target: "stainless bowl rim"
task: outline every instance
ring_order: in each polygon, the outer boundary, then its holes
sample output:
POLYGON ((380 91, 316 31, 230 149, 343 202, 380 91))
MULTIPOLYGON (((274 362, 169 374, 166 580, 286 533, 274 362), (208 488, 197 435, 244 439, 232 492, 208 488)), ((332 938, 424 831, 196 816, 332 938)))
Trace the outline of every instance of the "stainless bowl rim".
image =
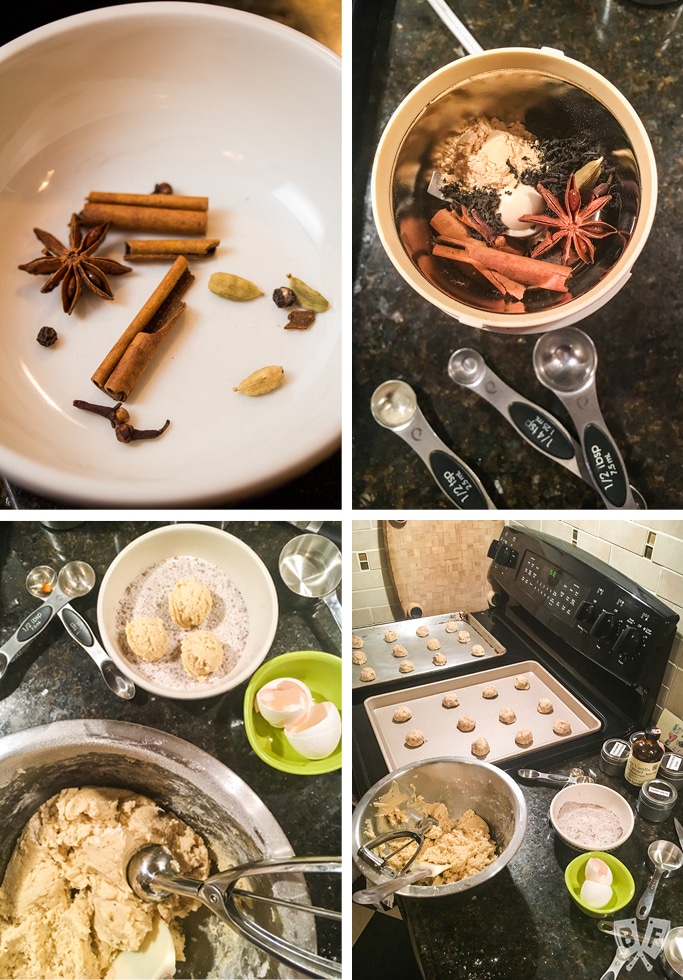
MULTIPOLYGON (((416 885, 408 886, 400 890, 396 894, 413 898, 436 898, 466 891, 482 884, 498 874, 509 862, 520 847, 526 831, 527 823, 527 805, 522 791, 509 774, 491 763, 458 756, 440 756, 421 760, 391 772, 373 785, 363 796, 355 807, 352 818, 352 826, 354 845, 353 860, 364 872, 368 867, 360 862, 357 856, 356 841, 360 842, 361 829, 360 825, 361 819, 369 804, 380 788, 386 786, 392 781, 420 768, 430 765, 457 762, 478 769, 488 770, 491 774, 500 778, 510 791, 517 808, 517 817, 513 834, 503 853, 481 872, 451 884, 438 886, 416 885)), ((378 882, 386 879, 376 876, 371 879, 378 882)))

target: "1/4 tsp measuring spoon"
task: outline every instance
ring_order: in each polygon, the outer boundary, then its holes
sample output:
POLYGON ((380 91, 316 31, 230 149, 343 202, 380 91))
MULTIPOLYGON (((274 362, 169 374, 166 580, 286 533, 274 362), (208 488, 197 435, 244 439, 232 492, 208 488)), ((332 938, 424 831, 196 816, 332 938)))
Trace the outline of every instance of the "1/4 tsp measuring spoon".
POLYGON ((430 426, 418 406, 415 392, 406 382, 393 379, 384 382, 376 388, 371 398, 371 411, 378 424, 392 431, 406 442, 424 462, 441 490, 455 507, 465 510, 496 509, 479 479, 460 458, 451 452, 430 426))

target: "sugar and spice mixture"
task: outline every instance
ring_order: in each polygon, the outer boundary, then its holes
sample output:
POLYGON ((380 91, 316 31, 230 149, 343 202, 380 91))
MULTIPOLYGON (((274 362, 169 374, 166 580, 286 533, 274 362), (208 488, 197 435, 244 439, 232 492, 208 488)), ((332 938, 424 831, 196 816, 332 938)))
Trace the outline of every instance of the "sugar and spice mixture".
POLYGON ((595 804, 567 802, 559 810, 556 821, 559 830, 583 846, 587 846, 593 849, 600 849, 611 845, 621 837, 623 830, 617 815, 608 808, 595 804))

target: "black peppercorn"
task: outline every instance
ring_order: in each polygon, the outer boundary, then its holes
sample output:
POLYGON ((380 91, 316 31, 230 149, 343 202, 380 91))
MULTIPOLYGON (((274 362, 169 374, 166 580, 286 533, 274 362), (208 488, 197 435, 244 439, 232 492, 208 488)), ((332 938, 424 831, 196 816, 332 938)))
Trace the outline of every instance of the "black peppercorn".
POLYGON ((52 327, 44 326, 39 331, 36 338, 38 343, 42 346, 47 347, 54 345, 58 337, 57 332, 52 327))
POLYGON ((276 305, 280 308, 291 306, 295 301, 296 298, 294 292, 288 287, 279 287, 274 290, 272 298, 276 305))

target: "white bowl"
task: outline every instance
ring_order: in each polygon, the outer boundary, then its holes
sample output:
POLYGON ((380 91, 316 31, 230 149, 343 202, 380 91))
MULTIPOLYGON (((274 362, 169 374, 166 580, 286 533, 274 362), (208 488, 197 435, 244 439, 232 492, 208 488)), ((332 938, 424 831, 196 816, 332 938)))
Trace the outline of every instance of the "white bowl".
POLYGON ((202 699, 222 694, 248 679, 264 660, 271 646, 278 623, 278 602, 274 583, 265 565, 252 549, 231 534, 211 526, 190 524, 175 524, 150 531, 136 539, 123 549, 110 565, 102 580, 97 601, 97 618, 103 645, 117 665, 143 689, 160 696, 186 700, 202 699), (127 588, 135 578, 155 563, 175 556, 192 556, 217 565, 228 577, 241 593, 247 608, 249 626, 246 644, 228 674, 214 680, 198 681, 187 688, 171 687, 156 679, 155 664, 136 665, 128 655, 117 629, 117 610, 127 588))
MULTIPOLYGON (((341 429, 341 234, 340 173, 341 60, 336 54, 300 33, 265 18, 211 4, 188 2, 144 2, 91 10, 40 28, 0 48, 0 211, 3 229, 0 270, 3 316, 0 331, 0 471, 19 484, 44 495, 80 503, 115 506, 223 503, 272 488, 317 464, 339 446, 341 429), (59 290, 40 294, 47 277, 30 275, 16 268, 41 254, 34 226, 68 241, 68 221, 93 190, 148 193, 161 181, 169 182, 176 193, 209 197, 208 236, 222 241, 214 257, 190 263, 196 279, 185 295, 187 309, 132 392, 128 407, 137 428, 157 428, 170 418, 170 429, 156 442, 118 444, 106 420, 73 408, 73 399, 113 404, 91 381, 91 375, 163 278, 168 263, 129 263, 134 272, 112 279, 113 303, 87 294, 68 317, 62 310, 59 290), (308 331, 283 330, 288 317, 270 298, 290 272, 324 294, 332 305, 308 331), (266 295, 247 303, 232 302, 210 293, 207 282, 213 271, 231 271, 258 283, 266 295), (276 391, 257 399, 232 391, 241 380, 264 365, 283 365, 286 379, 276 391), (40 347, 35 338, 42 325, 54 326, 60 338, 52 348, 40 347)), ((111 228, 100 254, 122 259, 125 239, 168 236, 111 228)))
POLYGON ((421 82, 401 103, 386 126, 376 152, 372 180, 373 211, 380 239, 394 266, 410 286, 432 304, 464 324, 489 331, 519 334, 536 333, 577 322, 601 307, 624 286, 650 232, 657 202, 657 174, 653 150, 643 125, 632 106, 609 81, 590 68, 554 49, 504 48, 467 56, 442 68, 421 82), (439 207, 426 191, 433 165, 430 160, 434 146, 452 131, 460 132, 478 118, 496 116, 506 122, 521 121, 537 136, 598 135, 625 183, 617 225, 629 238, 616 261, 612 252, 620 245, 616 235, 599 243, 595 264, 580 268, 569 281, 572 291, 568 294, 535 289, 522 312, 487 287, 452 273, 454 263, 433 258, 430 251, 430 209, 439 207))
POLYGON ((632 833, 634 825, 634 814, 629 802, 617 792, 602 784, 578 783, 564 787, 556 794, 551 803, 549 814, 552 825, 558 836, 566 843, 577 850, 586 851, 613 851, 626 841, 632 833), (622 832, 618 839, 601 841, 598 837, 592 842, 581 841, 564 830, 559 829, 557 823, 558 814, 562 806, 567 802, 593 805, 606 808, 618 817, 622 832))

